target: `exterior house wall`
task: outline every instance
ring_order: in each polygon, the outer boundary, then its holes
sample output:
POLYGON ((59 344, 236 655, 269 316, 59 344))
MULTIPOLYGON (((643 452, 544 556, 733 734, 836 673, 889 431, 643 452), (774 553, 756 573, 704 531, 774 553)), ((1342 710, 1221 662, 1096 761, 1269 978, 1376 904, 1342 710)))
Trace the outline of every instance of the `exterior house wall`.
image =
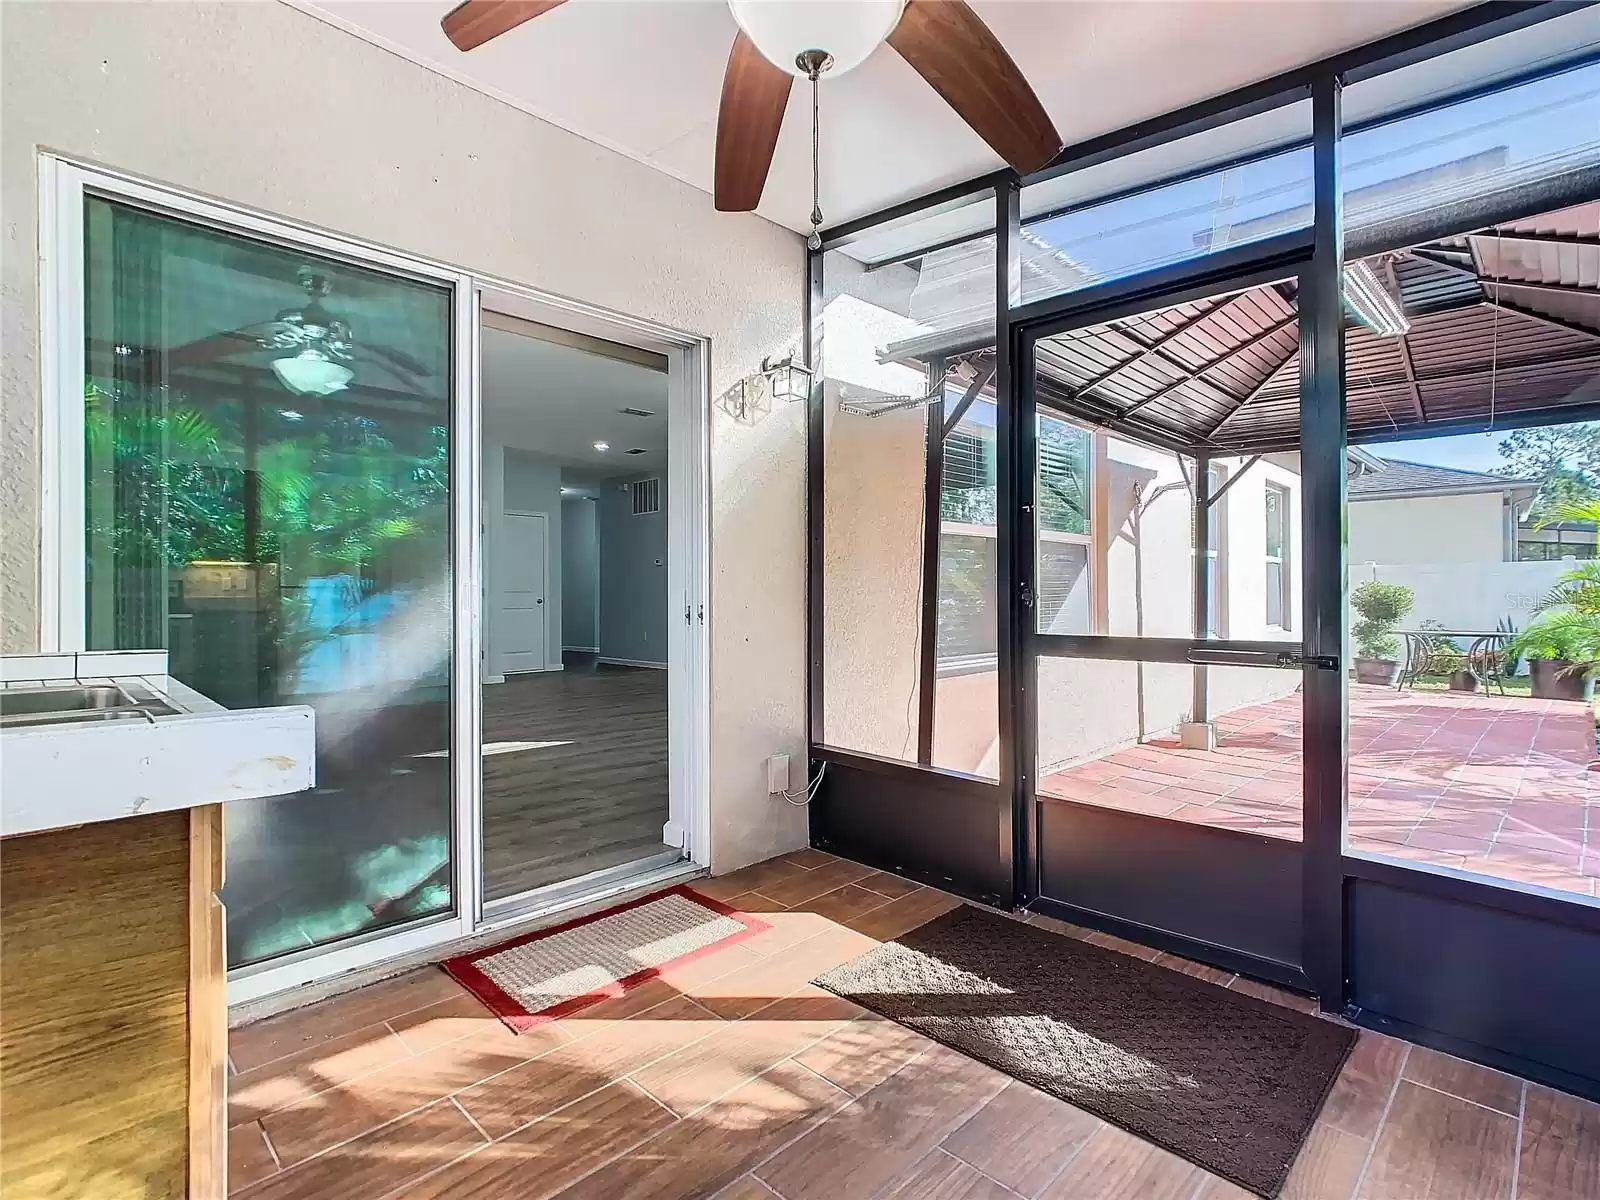
POLYGON ((1348 506, 1347 561, 1353 565, 1364 563, 1499 563, 1515 556, 1507 552, 1503 493, 1487 492, 1439 496, 1416 496, 1352 501, 1348 506))
MULTIPOLYGON (((38 150, 52 150, 280 216, 709 336, 712 397, 800 341, 805 277, 801 239, 757 217, 716 213, 710 196, 280 4, 17 3, 4 5, 0 197, 6 216, 0 259, 4 356, 0 371, 0 649, 26 652, 39 644, 40 414, 37 268, 38 150)), ((711 864, 721 872, 806 843, 805 810, 774 802, 765 791, 763 759, 779 751, 803 758, 805 749, 805 425, 802 405, 739 423, 713 405, 710 437, 711 864)))

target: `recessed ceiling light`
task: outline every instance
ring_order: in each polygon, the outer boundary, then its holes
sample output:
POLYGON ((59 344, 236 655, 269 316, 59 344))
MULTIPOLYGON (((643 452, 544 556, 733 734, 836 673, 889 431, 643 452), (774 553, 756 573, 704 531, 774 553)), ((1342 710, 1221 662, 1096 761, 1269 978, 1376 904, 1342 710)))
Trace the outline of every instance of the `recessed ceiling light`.
POLYGON ((648 453, 648 449, 636 447, 625 451, 626 454, 631 455, 640 455, 648 453))
POLYGON ((609 442, 601 441, 597 441, 592 444, 595 451, 602 452, 607 452, 610 448, 609 442))

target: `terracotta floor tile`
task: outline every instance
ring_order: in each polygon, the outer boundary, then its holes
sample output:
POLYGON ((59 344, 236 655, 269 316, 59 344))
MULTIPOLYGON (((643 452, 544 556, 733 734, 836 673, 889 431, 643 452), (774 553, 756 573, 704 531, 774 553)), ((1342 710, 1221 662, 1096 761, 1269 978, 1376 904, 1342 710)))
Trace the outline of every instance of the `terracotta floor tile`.
POLYGON ((748 891, 729 898, 724 902, 737 911, 759 915, 772 912, 787 911, 786 906, 778 904, 756 891, 748 891))
POLYGON ((1117 1128, 1103 1124, 1040 1197, 1045 1200, 1190 1200, 1206 1174, 1194 1165, 1117 1128))
POLYGON ((1154 961, 1162 952, 1099 930, 1091 932, 1085 940, 1092 944, 1147 961, 1154 961))
POLYGON ((1229 986, 1233 990, 1307 1013, 1316 1012, 1318 1002, 1313 998, 1239 975, 1229 986))
POLYGON ((771 927, 740 943, 742 948, 762 957, 770 957, 785 951, 793 946, 834 928, 836 924, 825 917, 803 910, 791 911, 780 908, 775 911, 763 911, 758 915, 771 927))
POLYGON ((763 1019, 758 1015, 730 1024, 634 1073, 630 1078, 651 1096, 678 1116, 686 1116, 840 1029, 846 1022, 825 1020, 763 1019))
POLYGON ((403 1060, 262 1116, 262 1123, 284 1166, 297 1163, 487 1077, 571 1041, 567 1034, 551 1024, 518 1037, 499 1023, 479 1033, 403 1060))
POLYGON ((1280 1200, 1350 1200, 1368 1159, 1371 1143, 1319 1121, 1314 1126, 1299 1154, 1280 1195, 1280 1200))
POLYGON ((457 985, 439 969, 426 967, 299 1009, 229 1031, 230 1055, 238 1072, 245 1073, 268 1062, 381 1023, 393 1017, 454 997, 459 991, 457 985))
POLYGON ((859 917, 847 919, 844 923, 853 929, 867 936, 881 941, 894 939, 958 906, 962 902, 945 893, 930 889, 924 889, 893 901, 859 917))
POLYGON ((680 998, 567 1044, 460 1091, 458 1101, 492 1138, 501 1138, 513 1130, 713 1033, 722 1023, 688 1000, 680 998))
POLYGON ((781 1200, 774 1192, 752 1176, 746 1176, 718 1192, 712 1200, 781 1200))
POLYGON ((1358 1193, 1359 1200, 1507 1200, 1511 1195, 1517 1124, 1514 1119, 1469 1102, 1402 1080, 1398 1085, 1391 1110, 1378 1139, 1358 1193))
POLYGON ((1056 918, 1036 913, 1028 913, 1026 919, 1029 923, 1061 935, 1085 941, 1095 931, 1056 918))
POLYGON ((228 1131, 228 1184, 230 1194, 243 1188, 277 1171, 278 1167, 267 1144, 263 1130, 257 1121, 231 1127, 228 1131))
POLYGON ((889 898, 859 885, 850 884, 808 902, 803 906, 807 911, 835 922, 841 923, 848 918, 860 916, 889 902, 889 898))
POLYGON ((807 869, 814 869, 842 861, 836 856, 814 848, 808 847, 779 856, 777 860, 807 869))
POLYGON ((608 1086, 468 1155, 405 1191, 398 1200, 538 1200, 553 1196, 577 1178, 673 1123, 674 1117, 633 1085, 622 1081, 608 1086))
POLYGON ((894 899, 921 890, 921 885, 911 880, 884 871, 875 871, 857 881, 858 885, 866 888, 890 899, 894 899))
POLYGON ((802 867, 777 859, 771 859, 721 876, 699 879, 692 884, 693 889, 709 897, 724 901, 745 892, 755 891, 766 895, 767 888, 804 871, 802 867))
POLYGON ((1024 1196, 1033 1196, 1053 1179, 1063 1165, 1084 1145, 1102 1123, 1096 1117, 1017 1081, 1011 1081, 998 1095, 941 1142, 943 1149, 1024 1196))
POLYGON ((1222 987, 1227 987, 1236 978, 1235 974, 1203 963, 1166 953, 1160 953, 1152 961, 1156 964, 1178 972, 1208 981, 1222 987))
POLYGON ((410 1058, 413 1050, 386 1025, 379 1024, 341 1037, 320 1041, 297 1052, 228 1078, 230 1124, 239 1124, 304 1101, 324 1091, 410 1058))
POLYGON ((998 1093, 1008 1081, 1004 1075, 940 1045, 919 1057, 756 1169, 755 1175, 787 1200, 836 1200, 843 1196, 869 1196, 926 1155, 972 1111, 998 1093))
POLYGON ((744 1017, 804 987, 815 977, 864 953, 875 945, 873 941, 849 929, 831 925, 826 931, 752 965, 684 991, 717 1016, 730 1020, 744 1017))
POLYGON ((918 1056, 931 1050, 936 1044, 929 1039, 893 1022, 875 1018, 852 1022, 797 1056, 796 1061, 853 1096, 861 1096, 918 1056))
POLYGON ((1368 1141, 1376 1135, 1410 1046, 1406 1043, 1371 1031, 1362 1031, 1326 1100, 1318 1120, 1335 1129, 1368 1141))
POLYGON ((1600 1105, 1530 1083, 1527 1087, 1517 1188, 1517 1200, 1589 1200, 1600 1195, 1600 1105))
POLYGON ((679 1121, 562 1192, 562 1200, 677 1200, 714 1194, 846 1101, 844 1093, 795 1063, 783 1063, 711 1104, 687 1120, 679 1121))
POLYGON ((748 1021, 823 1021, 841 1024, 873 1016, 868 1010, 850 1000, 833 994, 813 985, 808 984, 756 1010, 741 1020, 748 1021))
POLYGON ((879 1194, 880 1200, 1016 1200, 1016 1193, 988 1178, 964 1162, 937 1149, 894 1180, 879 1194))
POLYGON ((871 874, 872 869, 847 860, 839 859, 813 870, 797 873, 758 890, 773 901, 799 909, 819 897, 871 874))
POLYGON ((430 1006, 391 1019, 386 1023, 412 1053, 420 1053, 484 1030, 500 1023, 478 998, 458 986, 459 994, 430 1006))
POLYGON ((1523 1081, 1509 1075, 1421 1046, 1415 1046, 1410 1050, 1402 1074, 1404 1078, 1474 1102, 1516 1117, 1520 1113, 1523 1081))
POLYGON ((238 1194, 251 1200, 305 1200, 310 1197, 335 1197, 339 1200, 378 1200, 411 1181, 458 1158, 486 1141, 462 1112, 450 1101, 440 1101, 389 1125, 384 1126, 309 1161, 279 1173, 238 1194))

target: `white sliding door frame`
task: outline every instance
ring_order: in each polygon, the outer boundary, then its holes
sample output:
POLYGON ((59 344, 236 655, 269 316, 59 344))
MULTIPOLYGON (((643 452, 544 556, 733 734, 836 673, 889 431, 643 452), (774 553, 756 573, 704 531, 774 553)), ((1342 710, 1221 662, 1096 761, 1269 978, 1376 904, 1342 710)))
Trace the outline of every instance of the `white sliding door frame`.
MULTIPOLYGON (((486 296, 496 310, 665 354, 669 357, 671 503, 669 585, 690 619, 673 625, 671 678, 672 824, 684 830, 684 853, 698 867, 709 857, 709 769, 706 538, 708 534, 708 339, 369 243, 48 153, 39 154, 40 248, 40 333, 42 420, 40 599, 41 652, 85 649, 84 342, 84 223, 86 195, 95 195, 202 225, 448 287, 452 290, 451 568, 454 611, 452 639, 452 817, 453 911, 392 929, 373 931, 229 972, 229 1001, 235 1005, 414 956, 548 909, 554 897, 485 918, 482 888, 482 671, 484 630, 480 314, 486 296)), ((619 892, 638 880, 607 884, 619 892)))
MULTIPOLYGON (((482 309, 666 356, 667 361, 668 427, 667 507, 669 628, 668 665, 669 759, 669 817, 662 836, 698 868, 708 866, 710 846, 709 789, 709 582, 707 546, 709 537, 709 342, 702 337, 566 299, 556 298, 504 281, 479 280, 482 309)), ((548 893, 571 885, 561 884, 493 902, 492 914, 511 914, 537 907, 548 893)))

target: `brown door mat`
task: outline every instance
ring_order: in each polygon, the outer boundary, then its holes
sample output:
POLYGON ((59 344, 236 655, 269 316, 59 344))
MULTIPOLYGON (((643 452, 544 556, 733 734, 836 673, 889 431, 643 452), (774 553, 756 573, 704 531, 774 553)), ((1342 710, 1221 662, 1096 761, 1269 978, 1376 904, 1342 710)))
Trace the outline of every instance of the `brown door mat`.
POLYGON ((1101 1117, 1263 1197, 1276 1197, 1356 1036, 1355 1031, 1160 966, 965 905, 816 979, 817 985, 1001 1070, 1010 1076, 1101 1117))

